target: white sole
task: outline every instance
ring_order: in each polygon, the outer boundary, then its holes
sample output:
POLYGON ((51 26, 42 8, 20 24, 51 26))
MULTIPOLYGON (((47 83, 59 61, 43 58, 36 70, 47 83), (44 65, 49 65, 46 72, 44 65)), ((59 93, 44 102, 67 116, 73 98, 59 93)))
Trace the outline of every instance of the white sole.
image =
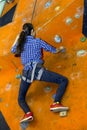
POLYGON ((20 121, 20 123, 24 122, 29 121, 29 122, 33 120, 33 117, 31 116, 29 117, 24 119, 20 121))
POLYGON ((70 109, 67 107, 57 107, 55 108, 50 108, 50 111, 57 112, 66 111, 70 109))

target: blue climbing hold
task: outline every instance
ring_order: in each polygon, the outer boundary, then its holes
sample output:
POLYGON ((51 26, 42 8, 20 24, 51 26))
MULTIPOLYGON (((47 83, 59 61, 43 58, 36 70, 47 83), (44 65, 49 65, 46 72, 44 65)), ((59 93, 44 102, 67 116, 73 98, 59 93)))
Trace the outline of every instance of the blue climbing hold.
POLYGON ((54 39, 56 43, 61 43, 62 41, 62 40, 61 36, 57 35, 55 35, 54 39))
POLYGON ((53 94, 52 97, 54 100, 56 96, 56 94, 53 94))
POLYGON ((45 8, 48 8, 51 4, 51 2, 49 1, 45 4, 45 8))
POLYGON ((65 48, 60 51, 63 53, 67 52, 66 51, 66 48, 65 48))

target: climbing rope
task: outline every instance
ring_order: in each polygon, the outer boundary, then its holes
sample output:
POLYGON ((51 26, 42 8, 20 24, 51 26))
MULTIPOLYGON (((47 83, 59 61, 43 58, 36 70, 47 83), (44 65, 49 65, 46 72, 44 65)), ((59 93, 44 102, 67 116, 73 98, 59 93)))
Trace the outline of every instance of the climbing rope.
POLYGON ((36 7, 37 1, 38 0, 35 0, 34 5, 34 6, 31 19, 31 24, 34 16, 34 15, 36 7))

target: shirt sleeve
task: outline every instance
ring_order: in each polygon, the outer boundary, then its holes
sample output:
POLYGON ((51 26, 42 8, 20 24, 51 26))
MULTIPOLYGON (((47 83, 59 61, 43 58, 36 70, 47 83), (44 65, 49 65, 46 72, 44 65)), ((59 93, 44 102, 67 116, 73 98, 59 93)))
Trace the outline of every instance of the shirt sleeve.
POLYGON ((17 44, 16 44, 11 48, 11 52, 13 53, 17 52, 16 51, 17 44))
POLYGON ((41 47, 42 48, 47 51, 54 53, 56 53, 56 48, 48 44, 44 41, 40 39, 40 43, 41 47))

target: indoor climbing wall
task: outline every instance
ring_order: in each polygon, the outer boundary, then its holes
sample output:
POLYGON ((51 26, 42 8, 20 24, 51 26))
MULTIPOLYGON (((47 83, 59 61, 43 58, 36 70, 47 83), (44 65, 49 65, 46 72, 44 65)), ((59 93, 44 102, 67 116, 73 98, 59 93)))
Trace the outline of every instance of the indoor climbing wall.
MULTIPOLYGON (((36 36, 41 38, 46 41, 50 44, 56 47, 64 46, 65 47, 64 51, 58 54, 51 54, 48 52, 44 52, 44 58, 45 62, 44 66, 48 69, 66 76, 70 80, 65 94, 62 100, 62 103, 70 108, 70 109, 66 117, 60 117, 58 113, 54 113, 50 112, 49 108, 52 103, 55 96, 55 93, 58 86, 55 84, 43 82, 35 81, 31 86, 27 94, 26 99, 34 115, 34 120, 29 124, 25 130, 54 130, 58 129, 63 130, 87 130, 87 125, 86 121, 87 113, 87 71, 87 42, 86 37, 82 34, 83 20, 84 5, 84 1, 80 0, 43 0, 45 1, 37 0, 17 0, 14 5, 17 4, 12 21, 4 26, 0 28, 0 130, 20 130, 22 129, 19 122, 24 114, 20 108, 17 101, 21 74, 22 66, 19 58, 15 58, 11 53, 10 50, 16 38, 16 36, 20 33, 22 25, 27 22, 32 22, 35 28, 37 34, 36 36)), ((8 13, 8 8, 4 11, 8 13)), ((13 7, 12 4, 11 2, 11 7, 13 7)), ((10 3, 9 6, 10 8, 10 3)))

